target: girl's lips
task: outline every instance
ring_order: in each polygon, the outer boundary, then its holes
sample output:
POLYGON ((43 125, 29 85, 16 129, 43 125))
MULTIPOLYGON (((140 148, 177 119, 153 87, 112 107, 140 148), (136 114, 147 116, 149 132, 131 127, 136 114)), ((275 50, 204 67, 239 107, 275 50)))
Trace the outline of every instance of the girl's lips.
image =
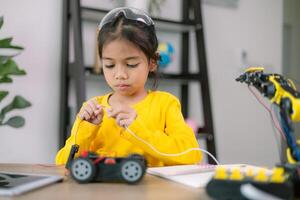
POLYGON ((118 88, 123 89, 129 88, 127 87, 131 86, 127 84, 119 84, 115 86, 118 88))
POLYGON ((128 84, 118 84, 115 86, 120 87, 128 87, 130 85, 128 84))

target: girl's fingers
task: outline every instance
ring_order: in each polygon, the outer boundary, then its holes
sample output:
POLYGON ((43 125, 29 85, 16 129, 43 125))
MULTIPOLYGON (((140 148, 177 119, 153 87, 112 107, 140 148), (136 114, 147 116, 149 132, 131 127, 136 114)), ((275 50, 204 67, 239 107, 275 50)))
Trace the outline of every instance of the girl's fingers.
POLYGON ((121 106, 114 106, 116 107, 106 109, 106 110, 108 117, 112 117, 116 119, 116 122, 118 125, 123 127, 128 126, 134 121, 137 115, 136 111, 133 109, 129 107, 121 106))
POLYGON ((96 116, 99 114, 102 114, 103 110, 102 104, 101 106, 96 99, 92 99, 91 102, 92 105, 91 105, 93 109, 95 117, 96 116))
POLYGON ((91 117, 93 116, 97 117, 96 116, 97 111, 102 109, 102 106, 98 103, 96 99, 93 99, 89 101, 85 104, 85 107, 84 107, 87 112, 88 112, 91 117))
POLYGON ((126 120, 120 120, 119 123, 117 123, 119 126, 124 127, 126 126, 126 120))
POLYGON ((103 116, 103 109, 101 105, 98 102, 96 98, 94 98, 84 103, 80 110, 78 114, 78 117, 83 120, 85 120, 91 123, 97 124, 101 123, 103 116))
POLYGON ((94 106, 96 110, 98 105, 99 106, 101 107, 101 106, 97 100, 96 98, 95 98, 91 100, 91 102, 94 106))
POLYGON ((109 117, 111 117, 115 118, 119 112, 120 112, 122 111, 118 108, 109 108, 108 110, 107 108, 107 113, 109 117))
POLYGON ((102 107, 98 102, 96 99, 97 98, 95 98, 91 100, 90 103, 91 107, 93 108, 94 112, 98 110, 101 110, 102 108, 102 107))
POLYGON ((90 118, 90 117, 89 113, 85 110, 84 109, 83 114, 85 120, 89 120, 90 118))
POLYGON ((78 112, 78 116, 81 118, 79 119, 85 120, 85 111, 83 107, 82 107, 79 113, 78 112))
POLYGON ((121 113, 117 115, 116 118, 116 122, 119 124, 120 121, 126 119, 127 119, 131 116, 130 115, 125 113, 121 113))
POLYGON ((94 111, 90 104, 88 102, 84 108, 85 111, 88 112, 89 115, 92 116, 94 112, 94 111))
POLYGON ((133 109, 129 107, 121 106, 115 106, 117 107, 109 108, 106 110, 109 117, 113 117, 114 118, 121 113, 129 113, 133 112, 133 109))
POLYGON ((97 119, 100 123, 102 121, 103 115, 97 115, 97 119))
POLYGON ((94 113, 95 116, 101 115, 103 112, 103 110, 101 109, 97 109, 99 110, 95 110, 94 113))
POLYGON ((87 103, 93 112, 96 110, 97 110, 97 108, 95 102, 92 100, 88 101, 87 103))
POLYGON ((130 119, 124 119, 119 121, 118 125, 122 127, 130 126, 130 125, 133 121, 133 120, 129 118, 130 119))
POLYGON ((78 115, 81 120, 85 119, 84 118, 83 114, 80 112, 78 115))
POLYGON ((95 111, 95 115, 96 117, 101 116, 103 116, 104 112, 103 114, 103 109, 102 108, 100 109, 95 111))
POLYGON ((116 122, 119 126, 123 127, 128 126, 135 120, 136 115, 133 115, 125 113, 121 113, 119 114, 118 114, 116 118, 116 122))

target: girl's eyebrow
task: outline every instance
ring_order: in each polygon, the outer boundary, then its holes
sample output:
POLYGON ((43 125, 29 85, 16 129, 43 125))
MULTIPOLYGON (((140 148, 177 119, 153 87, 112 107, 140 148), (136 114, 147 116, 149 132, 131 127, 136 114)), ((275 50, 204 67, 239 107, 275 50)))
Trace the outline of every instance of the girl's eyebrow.
MULTIPOLYGON (((138 56, 131 56, 133 57, 128 57, 124 59, 126 60, 133 60, 141 58, 138 56)), ((108 57, 104 57, 101 59, 110 60, 115 60, 112 58, 108 57)))
POLYGON ((108 57, 104 57, 101 59, 112 60, 114 59, 108 57))
POLYGON ((139 56, 134 56, 130 57, 127 57, 126 60, 130 60, 139 59, 139 56))

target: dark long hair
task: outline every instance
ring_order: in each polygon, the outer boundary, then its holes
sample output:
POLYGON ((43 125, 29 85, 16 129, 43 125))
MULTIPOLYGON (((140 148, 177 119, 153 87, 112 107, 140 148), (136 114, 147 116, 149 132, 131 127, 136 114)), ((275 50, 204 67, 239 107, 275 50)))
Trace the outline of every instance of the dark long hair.
MULTIPOLYGON (((104 25, 101 29, 98 34, 98 50, 100 59, 102 59, 103 47, 106 44, 120 38, 128 40, 140 49, 141 49, 146 56, 149 63, 152 58, 156 63, 158 69, 158 62, 160 58, 159 54, 157 52, 158 44, 158 40, 155 31, 154 25, 149 26, 141 22, 133 20, 126 19, 125 17, 121 15, 113 22, 104 25)), ((159 76, 157 70, 153 72, 149 72, 149 76, 154 78, 152 89, 157 89, 158 85, 158 80, 159 76)))

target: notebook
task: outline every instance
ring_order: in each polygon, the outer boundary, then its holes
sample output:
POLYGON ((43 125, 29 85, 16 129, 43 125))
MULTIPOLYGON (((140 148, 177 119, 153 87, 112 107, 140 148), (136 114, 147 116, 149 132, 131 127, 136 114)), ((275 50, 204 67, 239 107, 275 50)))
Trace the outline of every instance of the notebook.
POLYGON ((147 172, 150 174, 161 176, 168 176, 181 175, 199 173, 208 172, 212 172, 214 171, 216 166, 215 165, 205 164, 196 164, 194 165, 181 165, 162 167, 156 167, 148 168, 147 172))
MULTIPOLYGON (((195 165, 182 165, 162 167, 158 167, 148 168, 146 173, 157 176, 173 181, 189 186, 197 188, 201 187, 205 187, 206 185, 210 180, 214 174, 215 169, 217 165, 201 164, 200 164, 195 165)), ((264 167, 259 167, 251 165, 243 164, 229 164, 225 165, 221 165, 230 170, 237 167, 242 171, 244 171, 250 168, 256 171, 263 168, 264 167)), ((269 169, 267 172, 270 171, 269 169)))
POLYGON ((203 164, 199 164, 201 165, 179 165, 175 166, 159 167, 148 168, 146 173, 157 176, 180 183, 185 184, 185 185, 198 188, 199 187, 205 187, 207 183, 212 177, 214 175, 215 165, 203 164))
POLYGON ((48 185, 53 183, 58 182, 63 180, 63 176, 49 175, 32 174, 18 173, 4 172, 0 172, 0 196, 13 196, 21 194, 28 191, 48 185))

